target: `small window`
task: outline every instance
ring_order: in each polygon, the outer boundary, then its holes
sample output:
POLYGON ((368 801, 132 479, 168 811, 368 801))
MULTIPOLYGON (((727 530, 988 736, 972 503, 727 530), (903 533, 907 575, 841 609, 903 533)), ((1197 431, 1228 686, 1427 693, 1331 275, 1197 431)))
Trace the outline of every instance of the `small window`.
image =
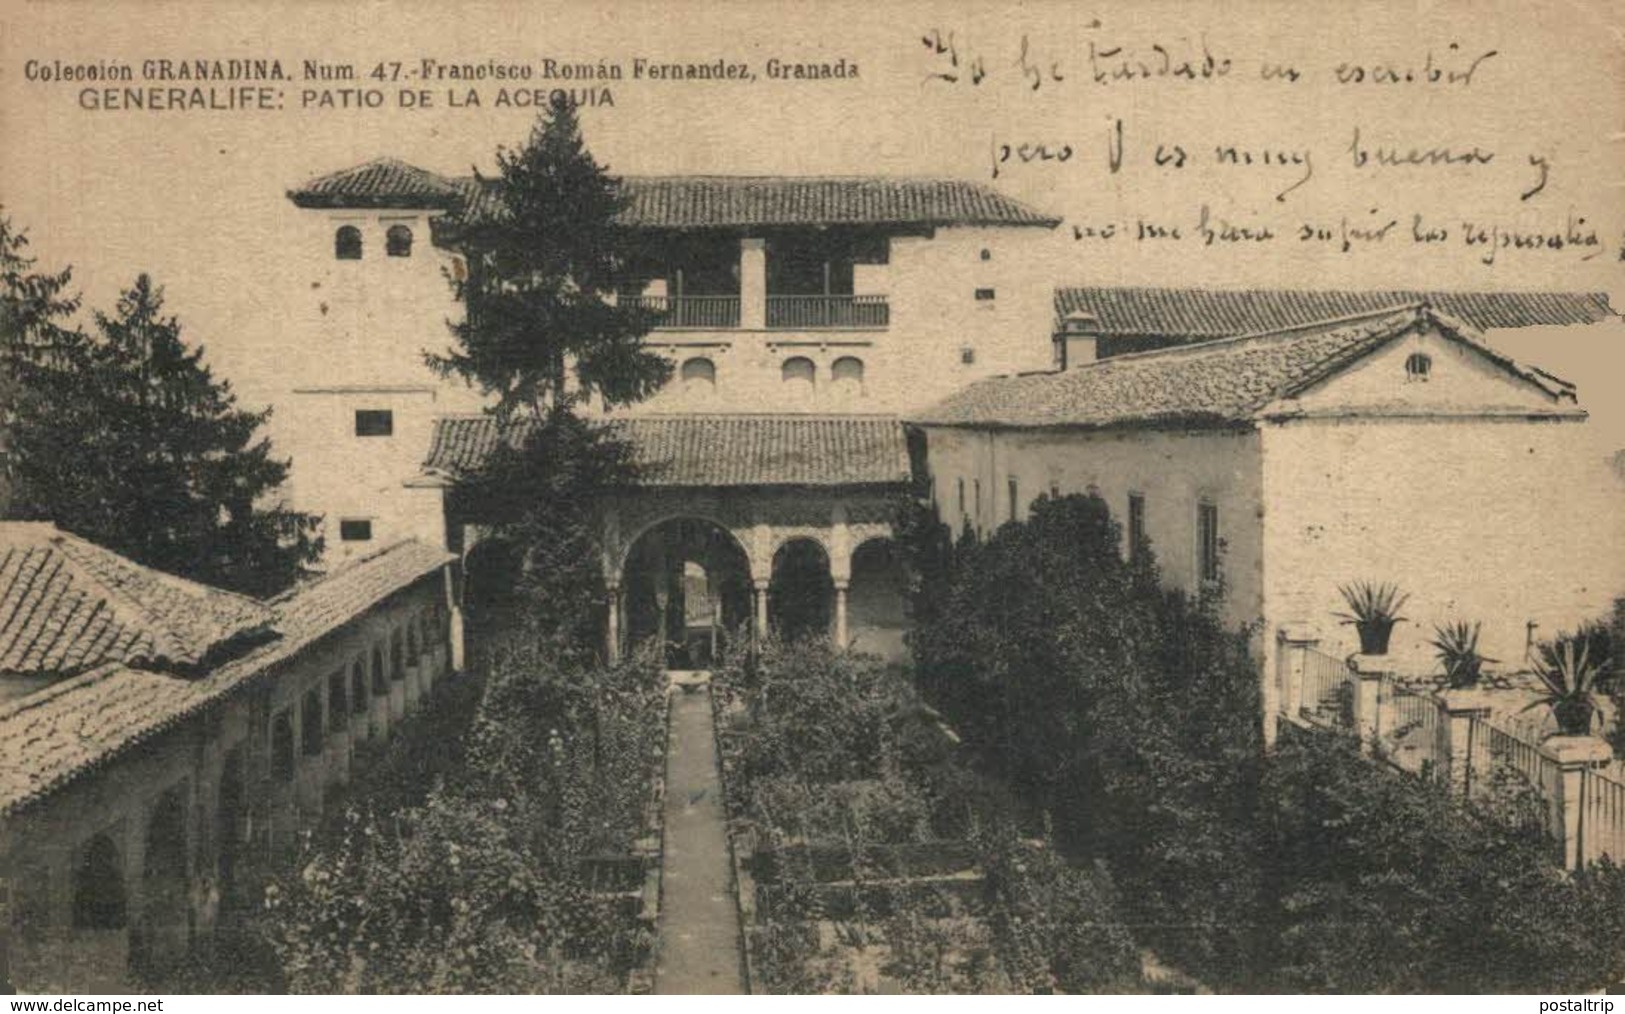
POLYGON ((844 356, 836 359, 832 365, 832 381, 837 393, 852 396, 861 395, 863 391, 865 368, 863 361, 856 357, 844 356))
POLYGON ((815 385, 816 367, 812 360, 808 358, 798 356, 785 360, 781 368, 781 378, 783 382, 801 388, 810 390, 815 385))
POLYGON ((1202 582, 1215 582, 1219 580, 1220 551, 1218 511, 1215 504, 1201 501, 1198 505, 1198 531, 1199 575, 1202 582))
POLYGON ((1128 558, 1134 560, 1141 551, 1141 546, 1145 538, 1145 497, 1139 493, 1130 493, 1128 497, 1127 530, 1128 558))
POLYGON ((979 479, 974 479, 973 484, 974 510, 974 515, 977 526, 980 528, 982 520, 982 491, 979 479))
POLYGON ((1405 369, 1408 381, 1428 381, 1431 371, 1431 359, 1428 355, 1421 353, 1413 353, 1405 360, 1405 369))
POLYGON ((365 662, 357 658, 352 667, 350 685, 350 710, 353 715, 365 714, 367 706, 367 690, 365 662))
POLYGON ((1061 494, 1058 480, 1052 479, 1049 484, 1049 496, 1051 500, 1058 500, 1061 494))
POLYGON ((708 394, 714 392, 716 385, 716 370, 714 362, 710 359, 702 357, 686 359, 681 365, 679 372, 679 378, 684 391, 691 394, 708 394))
POLYGON ((1011 476, 1007 481, 1008 511, 1008 519, 1013 522, 1018 520, 1019 504, 1019 486, 1017 478, 1011 476))
POLYGON ((340 732, 345 729, 350 709, 349 705, 344 671, 340 669, 331 673, 328 678, 328 709, 329 729, 334 732, 340 732))
POLYGON ((966 498, 965 481, 962 477, 957 479, 957 506, 959 515, 962 517, 966 516, 966 498))
POLYGON ((304 754, 308 756, 321 754, 324 729, 321 691, 319 687, 311 688, 304 696, 301 717, 301 740, 304 754))
POLYGON ((370 519, 340 519, 340 539, 345 542, 360 541, 370 541, 372 537, 372 523, 370 519))
POLYGON ((413 235, 411 230, 407 225, 397 224, 389 227, 386 233, 386 255, 390 257, 411 257, 413 235))
POLYGON ((335 234, 335 258, 342 260, 357 260, 362 258, 363 241, 360 229, 352 225, 346 225, 339 228, 335 234))
POLYGON ((390 437, 393 432, 393 414, 391 410, 375 410, 361 409, 355 411, 355 436, 360 437, 390 437))
POLYGON ((982 248, 980 251, 980 260, 985 262, 992 260, 992 251, 988 248, 982 248))
POLYGON ((996 297, 995 289, 991 288, 977 288, 975 291, 975 299, 978 301, 993 301, 996 297))
POLYGON ((388 695, 388 677, 384 667, 382 649, 376 646, 372 649, 371 658, 372 680, 372 694, 376 697, 388 695))
POLYGON ((969 346, 963 346, 960 351, 961 363, 965 365, 970 365, 975 363, 976 359, 975 349, 969 346))
POLYGON ((294 735, 293 720, 290 711, 285 709, 277 714, 273 720, 271 742, 273 777, 278 781, 287 782, 292 780, 294 773, 294 735))

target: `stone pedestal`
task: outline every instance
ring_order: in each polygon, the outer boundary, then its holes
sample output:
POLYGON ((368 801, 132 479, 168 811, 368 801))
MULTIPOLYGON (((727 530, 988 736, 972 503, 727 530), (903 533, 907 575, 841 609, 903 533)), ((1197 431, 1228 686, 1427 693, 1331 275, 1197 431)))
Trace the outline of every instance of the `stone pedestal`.
POLYGON ((1464 799, 1472 797, 1485 774, 1476 755, 1487 756, 1487 745, 1474 742, 1476 723, 1486 720, 1491 713, 1490 692, 1477 689, 1450 689, 1439 693, 1447 724, 1446 733, 1448 780, 1452 793, 1464 799))
POLYGON ((1606 741, 1594 736, 1560 736, 1552 736, 1541 744, 1541 753, 1556 764, 1559 772, 1559 790, 1554 801, 1554 829, 1561 837, 1564 867, 1575 870, 1594 856, 1589 846, 1583 820, 1582 774, 1587 768, 1601 768, 1612 760, 1612 749, 1606 741))
POLYGON ((1374 751, 1382 733, 1381 708, 1382 685, 1392 676, 1391 662, 1387 656, 1357 654, 1350 657, 1349 664, 1355 682, 1355 727, 1359 736, 1362 751, 1369 753, 1374 751))

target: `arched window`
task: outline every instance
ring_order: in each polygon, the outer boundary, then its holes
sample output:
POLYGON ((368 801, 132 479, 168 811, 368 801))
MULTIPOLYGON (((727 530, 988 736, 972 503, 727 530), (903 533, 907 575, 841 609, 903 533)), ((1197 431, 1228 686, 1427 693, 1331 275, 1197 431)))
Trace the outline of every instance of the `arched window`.
POLYGON ((352 225, 346 225, 340 227, 335 234, 335 258, 343 260, 353 260, 362 258, 363 241, 360 229, 352 225))
POLYGON ((342 668, 332 672, 328 679, 328 718, 329 728, 334 732, 342 732, 346 726, 350 709, 346 692, 345 674, 342 668))
POLYGON ((411 229, 407 226, 402 224, 397 224, 389 227, 386 233, 386 255, 390 257, 407 257, 411 256, 413 236, 411 229))
POLYGON ((322 751, 323 729, 322 695, 320 687, 312 687, 304 696, 302 704, 300 733, 303 753, 308 756, 318 754, 322 751))
POLYGON ((123 928, 126 924, 126 895, 123 872, 116 846, 107 834, 98 834, 84 848, 74 874, 72 919, 74 928, 103 930, 123 928))
POLYGON ((844 356, 835 360, 832 366, 832 377, 834 388, 839 395, 845 397, 854 397, 862 394, 865 368, 862 359, 850 356, 844 356))
POLYGON ((405 676, 405 667, 403 640, 403 633, 398 627, 392 634, 390 649, 390 677, 392 681, 403 681, 405 676))
POLYGON ((284 709, 275 716, 272 723, 271 749, 272 771, 275 779, 284 782, 291 781, 294 774, 294 756, 295 752, 293 720, 290 709, 284 709))
POLYGON ((1405 360, 1405 368, 1407 380, 1414 381, 1427 381, 1431 371, 1431 359, 1428 355, 1421 353, 1413 353, 1405 360))
POLYGON ((406 627, 407 641, 407 665, 412 666, 418 665, 420 660, 420 645, 418 633, 418 625, 414 619, 409 619, 406 627))
POLYGON ((373 696, 384 696, 388 694, 388 677, 384 668, 382 648, 375 645, 371 652, 372 690, 373 696))
POLYGON ((703 357, 696 357, 685 360, 681 365, 679 375, 683 390, 690 394, 709 394, 715 390, 716 382, 716 369, 713 361, 703 357))
POLYGON ((350 712, 357 715, 365 713, 367 705, 367 688, 365 670, 365 663, 358 658, 352 666, 350 690, 350 712))
POLYGON ((783 383, 793 389, 794 396, 801 397, 811 393, 815 385, 816 369, 814 362, 808 358, 799 356, 786 359, 781 368, 781 375, 783 383))

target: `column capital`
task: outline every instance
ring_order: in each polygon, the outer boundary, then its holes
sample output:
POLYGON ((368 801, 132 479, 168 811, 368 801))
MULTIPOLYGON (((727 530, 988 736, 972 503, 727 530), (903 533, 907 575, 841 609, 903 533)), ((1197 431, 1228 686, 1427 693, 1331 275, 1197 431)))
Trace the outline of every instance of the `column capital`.
POLYGON ((765 593, 770 589, 771 578, 752 577, 752 586, 755 591, 765 593))
POLYGON ((833 578, 833 585, 835 590, 841 592, 845 592, 849 590, 850 584, 850 578, 833 578))

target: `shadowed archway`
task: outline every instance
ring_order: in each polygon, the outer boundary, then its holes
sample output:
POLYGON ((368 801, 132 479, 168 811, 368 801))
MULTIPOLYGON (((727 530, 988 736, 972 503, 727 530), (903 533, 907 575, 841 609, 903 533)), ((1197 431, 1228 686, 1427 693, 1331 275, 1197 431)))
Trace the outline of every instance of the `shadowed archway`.
POLYGON ((782 637, 789 640, 809 636, 825 636, 830 633, 833 614, 834 587, 828 555, 823 546, 810 538, 796 538, 785 542, 774 555, 769 596, 769 620, 772 628, 782 637))
POLYGON ((747 555, 734 536, 718 523, 697 516, 666 519, 644 530, 630 545, 621 572, 621 593, 624 597, 624 636, 633 646, 654 637, 666 646, 667 665, 674 669, 704 668, 712 664, 730 632, 745 628, 751 617, 751 588, 747 555))

